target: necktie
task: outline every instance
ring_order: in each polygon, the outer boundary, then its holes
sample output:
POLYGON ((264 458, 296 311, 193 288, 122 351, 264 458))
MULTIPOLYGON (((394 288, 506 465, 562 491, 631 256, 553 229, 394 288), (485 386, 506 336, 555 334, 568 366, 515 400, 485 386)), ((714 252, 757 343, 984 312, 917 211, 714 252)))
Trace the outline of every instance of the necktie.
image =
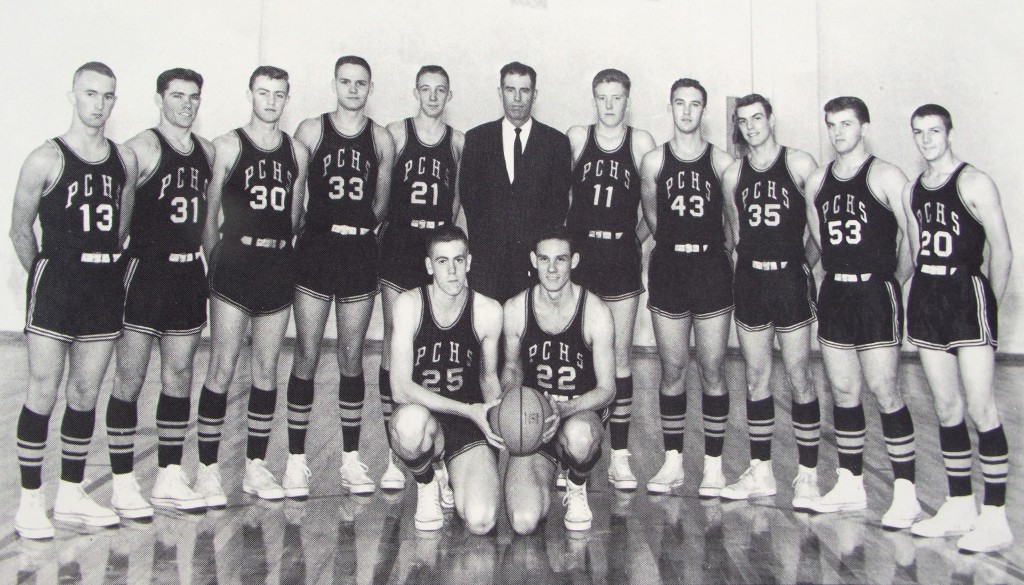
POLYGON ((520 173, 522 168, 522 156, 523 158, 522 149, 523 151, 521 136, 522 128, 515 128, 514 152, 513 161, 513 182, 520 177, 520 173))

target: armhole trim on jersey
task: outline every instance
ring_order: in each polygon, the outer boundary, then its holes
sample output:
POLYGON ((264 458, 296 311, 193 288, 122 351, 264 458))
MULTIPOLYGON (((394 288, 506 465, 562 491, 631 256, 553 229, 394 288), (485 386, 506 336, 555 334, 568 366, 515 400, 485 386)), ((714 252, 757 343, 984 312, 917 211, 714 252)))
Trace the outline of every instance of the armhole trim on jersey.
MULTIPOLYGON (((967 170, 969 163, 963 162, 960 167, 956 172, 956 185, 955 183, 957 197, 967 212, 982 229, 984 234, 984 225, 981 221, 975 214, 964 198, 959 184, 963 171, 967 170)), ((987 244, 987 234, 986 236, 986 246, 987 244)))
MULTIPOLYGON (((805 197, 806 195, 805 191, 806 185, 806 181, 804 181, 804 186, 801 188, 800 182, 796 180, 796 178, 790 168, 788 157, 788 153, 789 149, 785 146, 781 146, 780 156, 787 174, 796 189, 797 189, 801 196, 805 197)), ((770 166, 768 170, 770 170, 770 166)))
MULTIPOLYGON (((481 348, 481 353, 483 349, 482 337, 478 333, 476 327, 476 314, 475 307, 476 297, 475 292, 471 289, 469 289, 469 298, 467 302, 467 306, 470 310, 470 324, 474 337, 481 348)), ((500 334, 499 332, 499 344, 500 342, 500 334)))
POLYGON ((66 158, 63 150, 57 142, 56 139, 49 139, 48 142, 52 143, 57 150, 59 157, 59 162, 60 162, 57 176, 55 180, 41 193, 40 198, 41 199, 53 191, 63 173, 66 166, 66 158))
MULTIPOLYGON (((817 198, 821 193, 824 187, 829 175, 831 175, 833 166, 835 161, 833 160, 828 163, 828 168, 826 171, 826 175, 822 177, 821 181, 814 193, 812 199, 812 203, 817 207, 817 198)), ((806 187, 806 181, 805 183, 805 189, 806 187)), ((815 214, 817 214, 817 210, 815 214)))
POLYGON ((879 198, 871 187, 870 178, 871 173, 874 168, 874 163, 878 160, 877 157, 871 156, 865 176, 865 183, 869 194, 881 205, 890 212, 895 213, 893 210, 891 205, 879 198))
MULTIPOLYGON (((588 299, 592 293, 583 287, 580 287, 582 294, 581 304, 578 309, 580 316, 580 332, 584 342, 588 349, 592 352, 593 350, 593 343, 586 340, 586 308, 588 299)), ((595 294, 594 296, 595 300, 600 300, 595 294)))
MULTIPOLYGON (((159 146, 158 151, 159 153, 155 165, 146 178, 138 177, 136 188, 140 188, 144 186, 156 175, 162 161, 163 151, 163 142, 156 128, 150 128, 156 137, 159 146)), ((194 147, 201 147, 198 142, 194 141, 194 147)), ((205 159, 205 150, 203 154, 205 159)))
POLYGON ((422 287, 419 287, 420 292, 419 296, 421 307, 421 315, 418 321, 417 326, 414 332, 413 339, 414 343, 422 328, 424 313, 427 308, 428 298, 427 300, 428 293, 426 289, 427 284, 422 287))
MULTIPOLYGON (((243 137, 239 136, 237 138, 239 142, 239 148, 235 158, 227 169, 224 182, 226 184, 233 175, 241 158, 244 148, 244 141, 243 137)), ((241 132, 241 129, 237 129, 236 132, 241 132)))

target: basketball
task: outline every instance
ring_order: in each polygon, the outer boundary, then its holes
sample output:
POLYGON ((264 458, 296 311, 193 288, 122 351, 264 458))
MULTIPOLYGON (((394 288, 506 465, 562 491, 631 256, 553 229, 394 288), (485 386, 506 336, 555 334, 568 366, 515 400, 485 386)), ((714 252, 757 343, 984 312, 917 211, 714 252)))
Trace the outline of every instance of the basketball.
POLYGON ((552 408, 547 398, 535 389, 524 386, 504 392, 500 403, 488 413, 488 419, 493 431, 503 439, 510 455, 528 455, 537 451, 542 445, 541 441, 545 426, 544 422, 552 413, 552 408))

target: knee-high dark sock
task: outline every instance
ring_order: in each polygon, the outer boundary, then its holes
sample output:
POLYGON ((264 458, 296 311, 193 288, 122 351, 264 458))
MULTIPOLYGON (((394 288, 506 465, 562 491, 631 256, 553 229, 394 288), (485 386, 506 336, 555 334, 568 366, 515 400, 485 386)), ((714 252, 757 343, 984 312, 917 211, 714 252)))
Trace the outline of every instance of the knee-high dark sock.
POLYGON ((112 474, 123 474, 132 472, 134 465, 134 440, 137 424, 137 404, 133 401, 125 401, 111 395, 108 402, 106 417, 106 427, 108 438, 108 450, 112 474))
POLYGON ((314 381, 302 379, 292 375, 289 379, 286 391, 287 403, 288 444, 290 454, 304 454, 308 426, 314 399, 314 381))
POLYGON ((866 424, 863 405, 858 405, 854 407, 848 408, 833 406, 834 425, 838 451, 839 467, 849 470, 855 477, 863 474, 863 454, 866 432, 866 424))
POLYGON ((633 390, 634 392, 633 378, 632 375, 615 379, 616 393, 612 407, 609 427, 611 448, 614 450, 627 449, 629 428, 632 412, 633 390))
POLYGON ((1001 425, 987 431, 978 433, 978 449, 984 481, 984 493, 983 504, 989 506, 1005 506, 1006 488, 1008 472, 1008 445, 1002 424, 1001 425))
POLYGON ((227 401, 227 395, 214 392, 203 385, 200 395, 198 410, 198 427, 197 431, 199 456, 200 464, 209 465, 218 463, 218 454, 221 432, 225 417, 227 401))
POLYGON ((599 446, 591 457, 585 461, 581 462, 577 462, 571 457, 567 455, 563 457, 562 465, 567 468, 567 479, 575 485, 581 485, 585 483, 591 471, 601 457, 602 451, 599 446))
POLYGON ((817 464, 820 439, 820 405, 818 400, 814 399, 813 401, 803 404, 792 401, 792 418, 795 436, 798 448, 799 465, 809 468, 816 468, 817 464))
POLYGON ((390 372, 381 366, 378 373, 378 384, 379 392, 382 404, 382 412, 385 428, 385 435, 390 449, 391 446, 391 440, 389 423, 393 409, 393 399, 390 382, 390 372))
POLYGON ((250 390, 247 419, 248 419, 247 459, 265 459, 270 437, 277 395, 277 389, 263 390, 252 386, 250 390))
POLYGON ((43 415, 30 410, 27 406, 23 406, 19 418, 17 428, 17 439, 18 455, 21 479, 21 487, 28 489, 38 489, 42 486, 41 469, 48 435, 49 415, 43 415))
POLYGON ((728 394, 717 396, 702 394, 702 406, 704 426, 705 446, 705 455, 718 457, 722 455, 729 411, 729 398, 728 394))
POLYGON ((946 471, 949 495, 953 497, 972 495, 971 474, 971 468, 972 448, 966 422, 962 420, 959 424, 947 427, 940 425, 940 446, 946 471))
POLYGON ((687 408, 687 401, 686 392, 676 396, 670 396, 663 394, 659 394, 659 404, 665 451, 674 450, 683 453, 684 440, 685 420, 687 408))
POLYGON ((73 483, 81 483, 84 479, 85 464, 95 425, 95 409, 84 411, 77 411, 68 406, 65 411, 61 428, 62 450, 62 462, 61 479, 73 483))
POLYGON ((893 471, 895 479, 905 479, 911 482, 915 482, 915 457, 916 459, 914 428, 912 418, 908 409, 905 405, 898 410, 891 413, 881 413, 881 420, 887 451, 893 471))
POLYGON ((407 459, 399 457, 412 474, 416 482, 422 484, 430 483, 434 477, 434 469, 432 465, 435 454, 431 451, 421 455, 414 459, 407 459))
POLYGON ((342 433, 343 450, 347 452, 358 451, 360 443, 361 417, 365 394, 365 381, 363 375, 353 376, 340 376, 339 387, 339 402, 342 433))
POLYGON ((158 467, 164 468, 170 465, 180 465, 182 460, 183 446, 191 409, 191 402, 190 397, 176 397, 161 393, 158 399, 156 415, 156 423, 158 434, 158 467))
POLYGON ((755 401, 748 398, 746 402, 751 459, 756 460, 767 461, 771 460, 771 442, 774 430, 774 398, 770 396, 764 399, 755 401))

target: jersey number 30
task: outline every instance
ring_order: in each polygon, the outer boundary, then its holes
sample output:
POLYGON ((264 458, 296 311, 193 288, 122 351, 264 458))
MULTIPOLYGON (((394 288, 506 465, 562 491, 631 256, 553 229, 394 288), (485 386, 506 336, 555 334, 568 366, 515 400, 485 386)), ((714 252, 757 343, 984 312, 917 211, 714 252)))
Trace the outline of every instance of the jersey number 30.
MULTIPOLYGON (((268 204, 268 191, 266 187, 262 185, 255 185, 250 190, 251 194, 255 195, 256 199, 250 202, 251 208, 255 210, 262 210, 267 208, 268 204)), ((285 203, 287 192, 284 188, 278 186, 269 190, 269 204, 272 209, 278 211, 283 211, 285 208, 285 203)))

